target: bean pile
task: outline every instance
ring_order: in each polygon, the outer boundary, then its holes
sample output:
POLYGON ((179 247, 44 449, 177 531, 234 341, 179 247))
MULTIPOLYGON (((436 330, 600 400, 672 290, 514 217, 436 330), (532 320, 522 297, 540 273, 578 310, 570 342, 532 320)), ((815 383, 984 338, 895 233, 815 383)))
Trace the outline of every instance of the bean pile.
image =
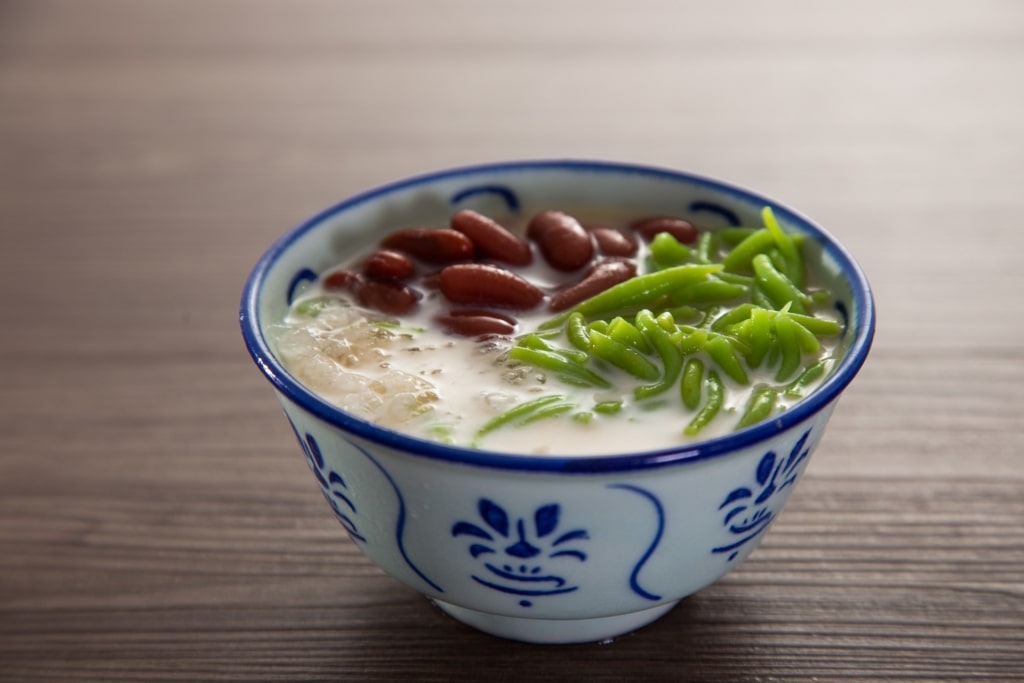
POLYGON ((533 310, 545 303, 551 312, 560 312, 638 274, 633 257, 638 253, 638 238, 649 242, 662 233, 670 234, 681 243, 694 243, 698 233, 691 223, 678 218, 656 217, 634 222, 627 231, 604 226, 583 226, 575 217, 561 211, 543 211, 529 221, 523 239, 486 215, 466 209, 453 214, 448 228, 415 227, 400 229, 385 236, 378 249, 365 259, 358 270, 335 270, 324 279, 324 289, 350 292, 363 306, 396 316, 412 313, 427 290, 438 289, 450 306, 434 319, 452 333, 472 337, 513 335, 518 322, 511 312, 533 310), (534 248, 551 268, 567 275, 565 283, 547 292, 511 268, 522 268, 533 264, 534 248))

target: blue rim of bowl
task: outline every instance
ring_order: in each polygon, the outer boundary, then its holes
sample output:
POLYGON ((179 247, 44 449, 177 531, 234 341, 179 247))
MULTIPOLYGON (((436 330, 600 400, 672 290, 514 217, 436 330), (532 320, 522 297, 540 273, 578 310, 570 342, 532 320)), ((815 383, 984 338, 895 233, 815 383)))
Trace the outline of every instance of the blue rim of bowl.
POLYGON ((874 336, 875 313, 870 284, 857 262, 829 233, 808 218, 778 202, 732 184, 696 174, 659 167, 609 161, 565 159, 502 162, 459 167, 411 177, 357 194, 313 216, 276 240, 255 265, 244 287, 239 316, 244 341, 253 360, 273 386, 291 401, 326 422, 362 438, 405 453, 409 456, 490 468, 531 472, 597 473, 652 469, 724 456, 764 440, 806 420, 831 403, 853 379, 865 361, 874 336), (674 447, 623 454, 583 455, 530 455, 472 449, 433 442, 383 428, 350 415, 315 395, 291 376, 275 357, 265 336, 260 332, 259 295, 266 273, 291 244, 308 231, 337 214, 396 191, 437 181, 482 174, 556 170, 640 174, 702 186, 757 204, 770 205, 779 216, 815 235, 848 278, 852 287, 855 337, 838 367, 814 393, 770 421, 763 422, 730 434, 674 447))

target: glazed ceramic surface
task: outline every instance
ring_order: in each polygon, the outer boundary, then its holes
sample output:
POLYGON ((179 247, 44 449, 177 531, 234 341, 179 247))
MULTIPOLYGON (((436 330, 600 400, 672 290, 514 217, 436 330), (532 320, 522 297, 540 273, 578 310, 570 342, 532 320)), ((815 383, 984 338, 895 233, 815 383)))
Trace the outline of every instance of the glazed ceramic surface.
POLYGON ((333 513, 352 541, 389 574, 428 596, 453 617, 491 634, 532 642, 563 643, 604 640, 635 629, 661 616, 682 598, 710 584, 742 562, 759 543, 799 481, 841 393, 865 360, 874 330, 873 304, 867 282, 854 261, 830 236, 807 219, 769 199, 726 184, 678 172, 620 164, 541 160, 452 170, 407 180, 355 197, 311 219, 279 240, 257 265, 246 286, 241 311, 243 335, 254 360, 273 385, 317 483, 333 513), (411 225, 444 225, 453 211, 464 208, 532 213, 542 209, 581 206, 690 217, 703 228, 758 224, 761 207, 771 205, 785 229, 807 234, 820 253, 824 279, 837 295, 837 310, 846 323, 838 368, 812 395, 774 419, 724 437, 665 449, 596 456, 533 456, 462 449, 416 439, 359 420, 322 401, 291 378, 275 356, 265 331, 281 320, 291 301, 316 277, 388 231, 411 225))

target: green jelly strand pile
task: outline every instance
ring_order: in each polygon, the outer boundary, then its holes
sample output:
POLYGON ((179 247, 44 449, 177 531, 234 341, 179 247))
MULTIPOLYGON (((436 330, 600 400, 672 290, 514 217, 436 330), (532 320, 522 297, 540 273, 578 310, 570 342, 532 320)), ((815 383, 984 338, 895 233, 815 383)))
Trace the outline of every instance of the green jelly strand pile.
MULTIPOLYGON (((722 414, 730 387, 749 388, 750 398, 734 423, 737 430, 769 418, 779 410, 780 398, 798 399, 831 370, 834 360, 826 355, 822 339, 841 334, 841 325, 832 319, 815 315, 815 306, 832 299, 830 292, 808 288, 802 249, 803 237, 783 232, 770 207, 762 210, 763 228, 733 228, 703 233, 691 248, 664 232, 651 241, 644 274, 614 286, 582 302, 517 341, 508 354, 512 360, 536 366, 565 384, 605 390, 622 383, 611 381, 612 374, 620 372, 634 379, 631 399, 641 405, 657 397, 672 397, 678 402, 683 432, 691 438, 722 414), (761 367, 774 379, 750 387, 750 374, 761 367)), ((500 426, 523 423, 568 412, 585 423, 598 414, 616 414, 625 401, 605 401, 583 410, 560 395, 515 407, 482 428, 477 440, 500 426)))

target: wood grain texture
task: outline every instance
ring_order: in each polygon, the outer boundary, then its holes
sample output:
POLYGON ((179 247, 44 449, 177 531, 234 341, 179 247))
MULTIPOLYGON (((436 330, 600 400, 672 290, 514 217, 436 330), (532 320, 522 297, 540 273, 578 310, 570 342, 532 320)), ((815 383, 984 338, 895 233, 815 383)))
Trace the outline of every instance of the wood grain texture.
POLYGON ((0 567, 0 681, 655 680, 762 681, 776 680, 1011 681, 1024 679, 1024 274, 1019 264, 1024 244, 1024 4, 1006 1, 810 2, 417 2, 11 0, 0 5, 0 567), (484 637, 444 616, 366 561, 329 516, 268 388, 246 356, 236 325, 238 299, 247 270, 278 234, 325 205, 381 182, 445 166, 506 158, 567 156, 613 158, 684 168, 758 188, 816 217, 855 252, 875 287, 880 326, 869 362, 844 396, 804 481, 764 543, 742 567, 644 630, 605 646, 534 647, 484 637))

